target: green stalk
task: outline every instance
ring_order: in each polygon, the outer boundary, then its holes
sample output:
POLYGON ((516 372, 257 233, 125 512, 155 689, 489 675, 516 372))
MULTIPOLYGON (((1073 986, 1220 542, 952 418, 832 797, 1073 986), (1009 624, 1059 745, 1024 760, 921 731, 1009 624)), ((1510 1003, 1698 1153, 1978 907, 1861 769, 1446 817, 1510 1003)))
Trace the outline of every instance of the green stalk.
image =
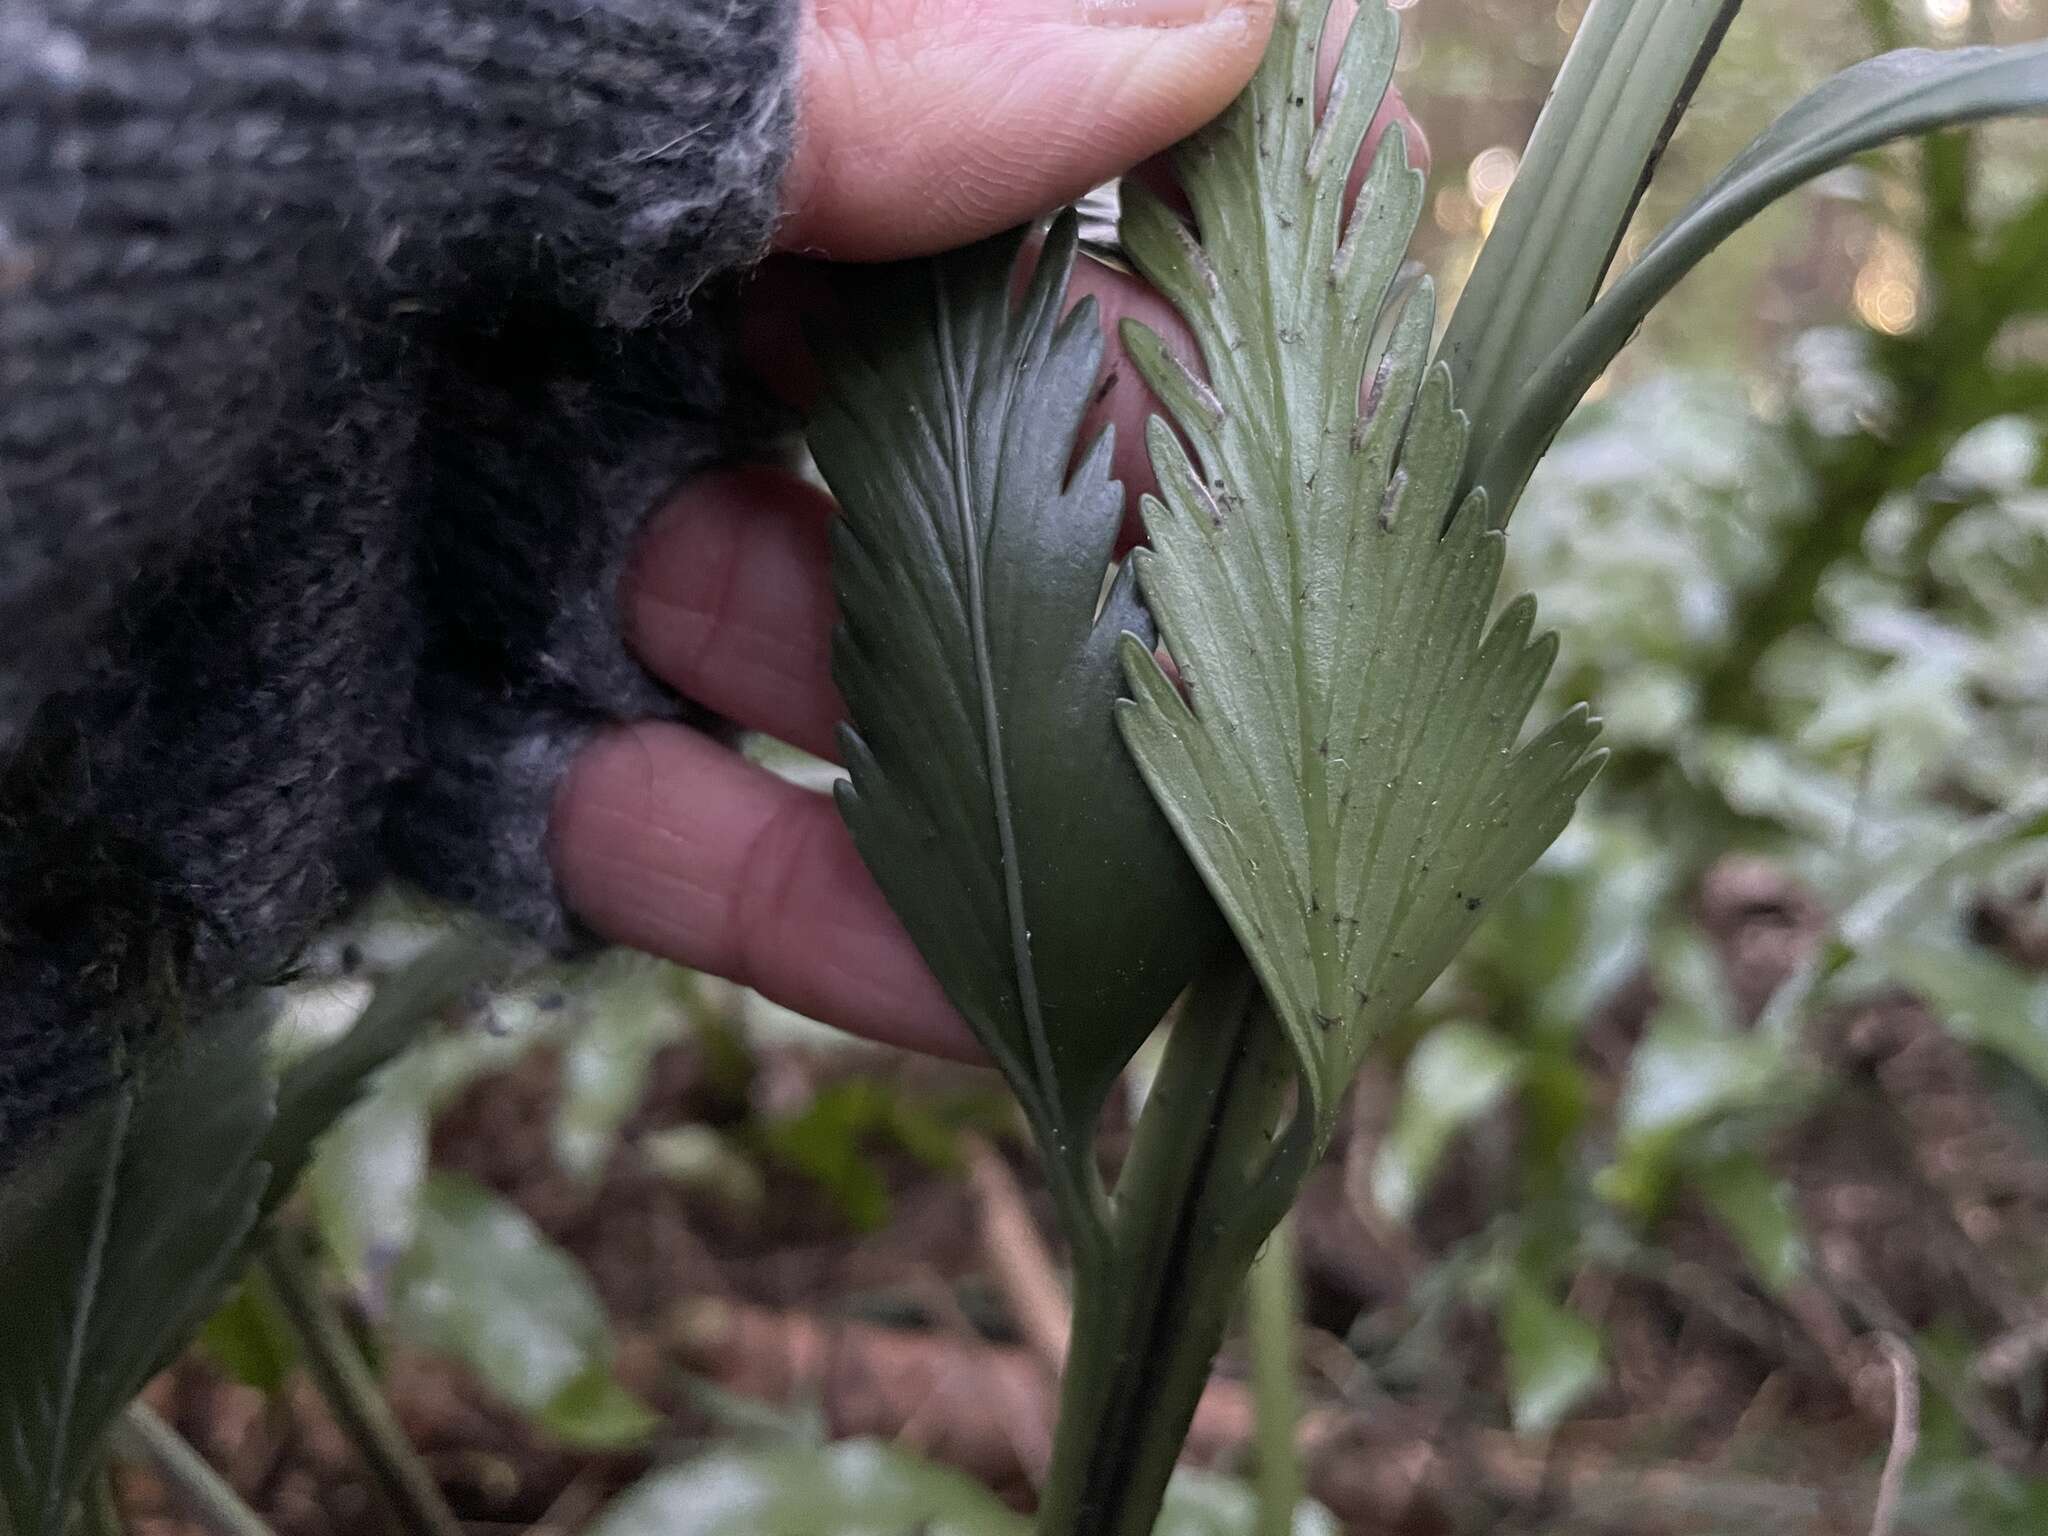
POLYGON ((1304 1479, 1295 1439, 1301 1410, 1295 1381, 1298 1298, 1292 1220, 1283 1220, 1254 1259, 1246 1288, 1254 1404, 1259 1536, 1291 1536, 1296 1511, 1304 1495, 1304 1479))
POLYGON ((127 1536, 108 1472, 103 1468, 91 1478, 78 1503, 73 1528, 82 1532, 84 1536, 127 1536))
POLYGON ((269 1527, 241 1496, 189 1443, 140 1399, 132 1402, 114 1426, 111 1442, 114 1453, 131 1461, 146 1461, 178 1489, 202 1523, 219 1536, 274 1536, 269 1527))
POLYGON ((275 1226, 262 1240, 259 1263, 291 1325, 319 1390, 409 1536, 463 1536, 463 1529, 399 1425, 368 1364, 320 1284, 294 1234, 275 1226))
POLYGON ((1289 1195, 1305 1161, 1294 1137, 1275 1150, 1296 1070, 1291 1048, 1242 961, 1234 958, 1201 978, 1176 1024, 1117 1189, 1110 1241, 1100 1256, 1076 1262, 1074 1322, 1051 1470, 1038 1513, 1038 1536, 1148 1536, 1252 1254, 1286 1204, 1267 1197, 1277 1176, 1289 1195))

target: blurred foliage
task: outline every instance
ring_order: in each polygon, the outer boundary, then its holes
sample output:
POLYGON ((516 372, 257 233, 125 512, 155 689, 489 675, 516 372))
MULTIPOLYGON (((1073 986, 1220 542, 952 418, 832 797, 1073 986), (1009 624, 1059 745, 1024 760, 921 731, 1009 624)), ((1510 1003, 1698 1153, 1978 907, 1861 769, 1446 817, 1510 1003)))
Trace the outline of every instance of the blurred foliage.
MULTIPOLYGON (((1495 915, 1416 1021, 1370 1188, 1387 1215, 1407 1220, 1472 1129, 1513 1137, 1520 1182, 1422 1285, 1405 1339, 1358 1336, 1363 1359, 1386 1385, 1429 1351, 1454 1297, 1493 1313, 1504 1353, 1508 1417, 1524 1430, 1551 1427, 1601 1388, 1600 1318, 1573 1300, 1584 1276, 1657 1264, 1670 1221, 1703 1212, 1743 1256, 1760 1293, 1783 1298, 1814 1275, 1811 1245, 1779 1151, 1789 1131, 1856 1090, 1822 1064, 1811 1031, 1825 1013, 1901 989, 1920 998, 1955 1037, 2002 1063, 2006 1094, 2036 1114, 2048 1087, 2048 982, 1976 938, 1984 904, 2038 910, 2048 857, 2048 272, 2048 190, 1977 136, 1952 135, 1844 178, 1826 194, 1853 207, 1890 267, 1846 267, 1847 301, 1865 320, 1782 337, 1780 357, 1748 375, 1665 367, 1623 378, 1576 417, 1534 479, 1514 525, 1507 590, 1535 590, 1563 642, 1553 701, 1598 700, 1618 757, 1571 829, 1495 915), (1760 854, 1797 878, 1822 910, 1819 950, 1767 998, 1740 1005, 1695 901, 1702 873, 1729 850, 1760 854), (1588 1035, 1624 983, 1650 987, 1649 1011, 1611 1094, 1588 1035)), ((1911 1515, 1928 1529, 2017 1531, 2048 1485, 1984 1459, 1985 1445, 1952 1414, 1952 1444, 1922 1448, 1911 1515)), ((1842 46, 1805 32, 1821 7, 1788 18, 1753 7, 1714 76, 1720 85, 1782 20, 1777 65, 1842 46)), ((1719 347, 1732 339, 1681 299, 1670 310, 1719 347)), ((1942 1372, 1920 1344, 1932 1390, 1968 1373, 1942 1372)))
POLYGON ((618 1498, 591 1529, 591 1536, 668 1536, 679 1531, 704 1536, 894 1536, 913 1530, 936 1536, 1024 1536, 1029 1523, 1004 1508, 968 1479, 883 1443, 846 1440, 830 1446, 798 1445, 721 1449, 677 1467, 655 1473, 618 1498))
POLYGON ((232 1378, 270 1395, 281 1391, 298 1362, 298 1348, 290 1327, 262 1275, 252 1268, 225 1304, 209 1319, 198 1340, 199 1347, 210 1360, 232 1378))
MULTIPOLYGON (((589 1536, 892 1536, 1027 1536, 1030 1524, 961 1475, 883 1442, 852 1440, 829 1445, 794 1443, 722 1448, 651 1475, 620 1496, 590 1529, 589 1536)), ((1190 1469, 1176 1475, 1154 1536, 1256 1536, 1254 1495, 1236 1479, 1190 1469)), ((1326 1511, 1305 1501, 1293 1521, 1291 1536, 1336 1536, 1337 1527, 1326 1511)))
POLYGON ((826 1193, 849 1224, 861 1231, 873 1231, 886 1223, 890 1213, 888 1189, 875 1154, 891 1150, 904 1153, 931 1170, 959 1172, 958 1133, 972 1127, 997 1131, 1014 1123, 1008 1101, 994 1092, 924 1101, 880 1079, 858 1075, 839 1079, 820 1088, 799 1112, 786 1118, 762 1121, 755 1129, 753 1141, 767 1156, 807 1177, 826 1193))
POLYGON ((517 1208, 467 1180, 436 1173, 423 1189, 417 1234, 394 1275, 393 1318, 402 1335, 464 1363, 499 1396, 572 1445, 605 1449, 641 1441, 659 1420, 612 1379, 610 1330, 601 1304, 574 1262, 540 1234, 517 1208))

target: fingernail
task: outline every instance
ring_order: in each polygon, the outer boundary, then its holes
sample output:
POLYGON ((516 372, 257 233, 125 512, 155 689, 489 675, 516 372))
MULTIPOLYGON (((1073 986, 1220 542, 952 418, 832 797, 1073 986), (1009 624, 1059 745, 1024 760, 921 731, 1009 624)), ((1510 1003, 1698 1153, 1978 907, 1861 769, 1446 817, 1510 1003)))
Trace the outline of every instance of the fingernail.
POLYGON ((1167 28, 1193 25, 1211 20, 1225 12, 1241 9, 1242 0, 1081 0, 1080 9, 1083 20, 1093 24, 1115 26, 1167 28))

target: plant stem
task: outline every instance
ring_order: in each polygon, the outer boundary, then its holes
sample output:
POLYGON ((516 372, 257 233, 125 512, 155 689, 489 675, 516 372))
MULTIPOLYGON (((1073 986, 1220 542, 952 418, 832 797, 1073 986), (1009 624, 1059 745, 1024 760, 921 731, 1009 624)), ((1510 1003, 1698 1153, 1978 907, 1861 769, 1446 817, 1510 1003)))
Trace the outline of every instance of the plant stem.
POLYGON ((274 1536, 267 1524, 191 1445, 145 1403, 132 1401, 114 1427, 110 1443, 115 1453, 128 1460, 148 1462, 178 1489, 201 1522, 220 1536, 274 1536))
POLYGON ((259 1262, 292 1326, 317 1386, 395 1513, 412 1536, 463 1536, 462 1528, 391 1411, 368 1364, 326 1294, 295 1235, 275 1226, 263 1240, 259 1262))
POLYGON ((88 1482, 78 1501, 72 1529, 82 1532, 84 1536, 124 1536, 125 1529, 116 1501, 108 1471, 103 1467, 88 1482))
POLYGON ((1259 1536, 1291 1536, 1296 1510, 1304 1495, 1304 1479, 1295 1441, 1300 1409, 1295 1380, 1298 1302, 1292 1222, 1283 1219, 1253 1262, 1246 1289, 1254 1402, 1259 1536))
MULTIPOLYGON (((1242 962, 1234 957, 1202 977, 1173 1033, 1116 1191, 1113 1231, 1102 1254, 1076 1264, 1075 1313, 1052 1465, 1039 1512, 1038 1536, 1148 1536, 1244 1275, 1258 1245, 1285 1207, 1270 1200, 1276 1137, 1296 1071, 1291 1048, 1242 962)), ((1291 1156, 1285 1192, 1300 1173, 1291 1156)))

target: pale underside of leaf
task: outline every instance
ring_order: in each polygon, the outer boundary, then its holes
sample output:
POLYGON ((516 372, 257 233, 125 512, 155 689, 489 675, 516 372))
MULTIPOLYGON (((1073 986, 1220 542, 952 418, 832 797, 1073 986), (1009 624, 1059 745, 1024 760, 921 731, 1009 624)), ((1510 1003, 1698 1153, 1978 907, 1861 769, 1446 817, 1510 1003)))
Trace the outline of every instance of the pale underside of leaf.
POLYGON ((1126 643, 1125 670, 1136 698, 1118 711, 1128 746, 1217 898, 1296 1045, 1312 1110, 1322 1123, 1365 1047, 1446 965, 1485 907, 1556 836, 1597 764, 1583 710, 1520 745, 1521 730, 1555 648, 1530 636, 1534 605, 1518 601, 1488 624, 1504 548, 1478 497, 1454 503, 1466 432, 1444 368, 1427 366, 1432 300, 1426 283, 1392 316, 1386 310, 1422 197, 1397 130, 1380 147, 1353 217, 1343 218, 1343 184, 1390 76, 1398 36, 1390 14, 1369 6, 1351 29, 1321 121, 1310 106, 1323 5, 1283 11, 1264 65, 1244 98, 1181 152, 1180 168, 1201 237, 1142 192, 1127 195, 1123 239, 1139 267, 1191 324, 1209 372, 1205 383, 1140 327, 1128 327, 1128 347, 1186 441, 1155 420, 1148 440, 1162 490, 1145 508, 1152 549, 1137 556, 1141 582, 1187 690, 1185 697, 1142 645, 1126 643))

